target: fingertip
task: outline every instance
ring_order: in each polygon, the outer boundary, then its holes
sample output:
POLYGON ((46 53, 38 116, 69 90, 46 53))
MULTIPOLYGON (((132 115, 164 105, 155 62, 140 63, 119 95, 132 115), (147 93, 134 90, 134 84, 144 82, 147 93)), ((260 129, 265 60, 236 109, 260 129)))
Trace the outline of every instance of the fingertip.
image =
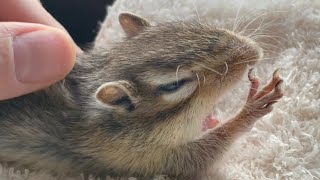
POLYGON ((62 78, 68 74, 72 69, 76 61, 76 55, 78 51, 79 51, 77 46, 74 43, 70 36, 65 32, 59 29, 52 28, 47 31, 51 31, 52 35, 55 36, 55 40, 57 44, 56 48, 60 48, 60 50, 58 50, 62 53, 60 55, 61 59, 57 60, 62 65, 63 76, 62 78))
POLYGON ((77 49, 69 35, 63 31, 55 28, 36 24, 26 23, 9 23, 0 23, 0 38, 0 51, 0 100, 2 100, 19 96, 41 89, 45 88, 64 78, 71 72, 76 60, 77 49))
POLYGON ((72 69, 74 65, 76 57, 76 49, 70 37, 64 32, 60 30, 53 28, 48 28, 36 31, 34 31, 18 35, 13 40, 15 70, 17 78, 21 83, 33 84, 40 83, 51 83, 60 80, 66 76, 72 69))
POLYGON ((275 86, 275 89, 278 91, 280 91, 283 83, 283 81, 281 78, 275 86))

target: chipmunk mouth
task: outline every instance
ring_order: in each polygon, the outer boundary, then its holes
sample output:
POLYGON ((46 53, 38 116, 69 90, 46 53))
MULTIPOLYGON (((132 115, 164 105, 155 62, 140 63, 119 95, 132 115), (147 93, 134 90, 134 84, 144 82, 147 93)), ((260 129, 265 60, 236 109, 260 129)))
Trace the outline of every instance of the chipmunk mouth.
POLYGON ((199 139, 203 137, 205 135, 211 130, 217 127, 220 123, 220 122, 211 112, 202 122, 202 128, 200 132, 201 133, 196 136, 195 135, 195 139, 199 139))
POLYGON ((209 130, 214 128, 220 123, 218 119, 211 113, 212 114, 209 114, 203 122, 202 131, 203 132, 205 132, 209 130))

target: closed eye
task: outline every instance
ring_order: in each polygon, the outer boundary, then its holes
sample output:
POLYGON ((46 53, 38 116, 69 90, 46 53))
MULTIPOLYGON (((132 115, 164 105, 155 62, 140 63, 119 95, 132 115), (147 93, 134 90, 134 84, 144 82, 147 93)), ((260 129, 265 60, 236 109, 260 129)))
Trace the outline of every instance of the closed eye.
POLYGON ((172 83, 164 84, 159 86, 159 91, 166 93, 169 93, 174 92, 178 90, 187 83, 191 81, 191 79, 189 79, 185 78, 187 79, 182 79, 178 81, 170 82, 172 83))

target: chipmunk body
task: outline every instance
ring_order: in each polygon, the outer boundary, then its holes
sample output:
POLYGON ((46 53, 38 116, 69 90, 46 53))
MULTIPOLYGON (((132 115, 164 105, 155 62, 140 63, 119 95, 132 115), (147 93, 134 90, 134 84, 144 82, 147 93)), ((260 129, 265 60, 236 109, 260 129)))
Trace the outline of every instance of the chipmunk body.
POLYGON ((245 73, 248 64, 252 65, 262 58, 262 49, 253 41, 227 30, 203 25, 196 22, 173 22, 152 26, 144 19, 128 13, 124 13, 119 16, 120 23, 128 37, 123 41, 113 45, 111 49, 95 49, 80 56, 72 72, 62 81, 44 90, 10 100, 0 102, 0 162, 6 162, 36 170, 45 170, 58 174, 74 174, 84 172, 100 174, 105 173, 116 175, 150 177, 157 174, 187 177, 193 176, 199 172, 204 171, 219 160, 233 142, 240 134, 249 130, 256 120, 272 110, 272 104, 282 96, 280 85, 282 81, 276 74, 267 88, 269 93, 256 92, 258 81, 249 73, 249 78, 252 84, 247 103, 248 107, 226 123, 218 126, 200 137, 202 126, 217 99, 234 86, 245 73))

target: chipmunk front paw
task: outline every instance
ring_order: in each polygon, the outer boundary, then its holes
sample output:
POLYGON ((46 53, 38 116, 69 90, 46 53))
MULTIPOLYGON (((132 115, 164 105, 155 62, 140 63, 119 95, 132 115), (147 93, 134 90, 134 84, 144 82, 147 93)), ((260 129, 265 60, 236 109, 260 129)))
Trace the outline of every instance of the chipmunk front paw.
POLYGON ((273 104, 277 102, 283 95, 283 92, 281 88, 283 81, 280 77, 278 73, 279 69, 275 71, 274 71, 272 80, 265 86, 262 90, 258 91, 259 85, 259 80, 258 78, 253 76, 252 73, 253 69, 249 69, 248 77, 251 83, 251 87, 249 93, 246 104, 243 109, 241 113, 242 116, 245 116, 249 118, 254 120, 263 116, 269 113, 273 110, 273 104))

